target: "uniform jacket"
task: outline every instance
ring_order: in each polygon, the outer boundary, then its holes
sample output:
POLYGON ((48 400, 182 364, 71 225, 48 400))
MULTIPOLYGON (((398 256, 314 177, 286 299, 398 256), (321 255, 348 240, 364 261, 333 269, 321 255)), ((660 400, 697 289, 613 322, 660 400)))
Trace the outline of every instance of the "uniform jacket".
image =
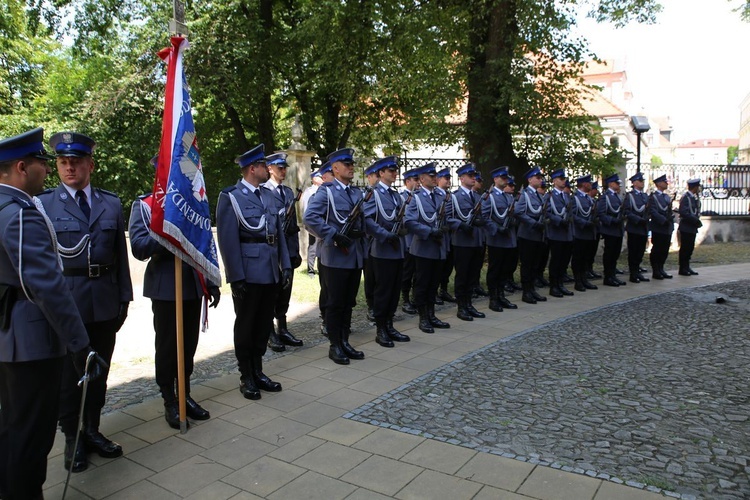
MULTIPOLYGON (((409 253, 415 256, 433 259, 447 259, 447 247, 445 243, 447 233, 440 241, 430 237, 431 231, 439 226, 439 211, 446 197, 441 190, 434 188, 434 203, 429 192, 423 187, 416 191, 406 211, 405 222, 408 231, 414 234, 411 246, 409 248, 409 253)), ((446 205, 444 227, 454 231, 461 222, 451 217, 446 205)))
POLYGON ((572 216, 570 212, 571 197, 567 194, 552 188, 548 194, 549 199, 547 204, 545 217, 546 215, 548 222, 546 229, 547 238, 550 240, 571 242, 573 239, 572 216))
POLYGON ((260 188, 262 201, 240 180, 236 185, 226 188, 220 193, 216 211, 217 239, 224 266, 226 281, 230 283, 241 281, 256 284, 274 284, 280 282, 281 269, 291 269, 289 253, 282 229, 282 219, 279 215, 273 193, 266 189, 260 188), (232 198, 236 199, 238 214, 235 210, 232 198))
POLYGON ((534 188, 527 186, 520 193, 515 206, 515 213, 519 222, 518 237, 533 241, 543 241, 544 237, 544 228, 542 208, 544 204, 544 200, 534 188))
POLYGON ((681 198, 679 208, 680 221, 679 222, 678 229, 682 232, 696 234, 702 225, 700 221, 700 200, 694 195, 687 190, 681 198))
POLYGON ((372 198, 364 204, 366 227, 367 234, 371 236, 370 251, 372 256, 381 259, 404 259, 405 240, 399 236, 397 245, 393 245, 386 242, 386 238, 392 234, 392 229, 395 223, 400 209, 405 201, 394 188, 389 188, 380 182, 375 187, 372 198))
MULTIPOLYGON (((404 247, 405 257, 408 253, 408 249, 410 248, 413 238, 413 234, 411 232, 407 232, 407 233, 403 238, 404 243, 404 247)), ((409 197, 409 191, 404 188, 399 193, 401 197, 403 203, 405 203, 409 197)), ((403 227, 406 227, 405 223, 403 227)))
MULTIPOLYGON (((275 183, 269 181, 260 186, 269 190, 272 194, 283 223, 283 218, 288 208, 294 201, 296 194, 290 187, 281 184, 284 194, 283 200, 277 188, 280 185, 274 185, 275 183)), ((289 226, 289 234, 285 236, 290 260, 297 260, 301 265, 301 260, 299 239, 298 235, 300 231, 297 219, 297 205, 295 204, 292 215, 292 219, 289 226)))
POLYGON ((503 192, 495 187, 493 187, 488 198, 483 202, 482 209, 482 215, 488 222, 484 229, 486 237, 486 244, 489 246, 503 248, 515 248, 517 245, 516 234, 516 228, 513 222, 514 215, 510 209, 514 204, 514 200, 511 194, 503 192))
MULTIPOLYGON (((477 193, 473 191, 467 192, 461 186, 454 191, 450 200, 452 217, 462 222, 467 222, 474 207, 481 200, 481 193, 477 193)), ((474 227, 472 231, 468 233, 460 230, 453 232, 451 240, 453 246, 468 247, 480 247, 484 246, 485 232, 482 228, 474 227)), ((482 216, 480 212, 479 217, 482 216)))
MULTIPOLYGON (((169 301, 175 301, 175 286, 174 255, 150 235, 151 211, 150 204, 152 199, 151 195, 147 194, 140 197, 132 204, 129 224, 129 235, 132 253, 135 258, 142 261, 149 261, 145 270, 143 286, 143 295, 154 300, 169 301)), ((183 300, 197 300, 203 297, 203 290, 196 270, 183 262, 182 266, 183 286, 183 300)))
POLYGON ((571 206, 573 221, 573 235, 575 239, 584 240, 593 240, 597 239, 595 218, 596 220, 596 203, 590 196, 582 191, 576 191, 571 200, 571 206))
POLYGON ((649 228, 653 233, 664 234, 672 234, 674 227, 674 218, 671 205, 672 201, 671 197, 667 194, 656 190, 650 195, 649 202, 650 217, 649 228))
POLYGON ((647 209, 648 199, 648 195, 642 191, 638 192, 633 190, 626 194, 623 204, 626 217, 626 231, 633 234, 644 235, 648 235, 648 224, 649 214, 647 209))
POLYGON ((601 195, 597 203, 597 211, 599 219, 599 229, 601 234, 609 236, 620 237, 624 236, 623 221, 622 202, 619 196, 611 190, 607 188, 601 195))
MULTIPOLYGON (((365 253, 364 238, 354 238, 354 243, 345 250, 334 245, 334 236, 342 229, 349 214, 357 201, 363 197, 363 192, 355 186, 349 184, 350 194, 347 194, 342 186, 337 180, 322 184, 309 201, 304 217, 304 222, 309 231, 320 240, 316 249, 319 260, 322 265, 335 268, 350 269, 362 269, 364 263, 365 253)), ((364 234, 365 229, 364 214, 355 224, 354 228, 364 234)))
POLYGON ((110 192, 92 187, 91 213, 88 222, 76 201, 61 184, 54 189, 50 189, 39 195, 48 216, 52 222, 58 239, 58 247, 73 248, 88 236, 89 241, 78 255, 66 257, 66 252, 61 248, 63 264, 66 270, 78 270, 87 271, 89 264, 112 266, 111 271, 103 272, 100 277, 77 276, 65 276, 84 323, 104 321, 116 318, 119 311, 119 304, 133 301, 133 294, 121 202, 117 196, 110 192))
POLYGON ((56 248, 44 217, 36 208, 30 197, 24 192, 0 183, 0 232, 0 284, 10 287, 5 292, 15 294, 16 300, 11 307, 9 327, 5 330, 0 324, 0 362, 21 362, 62 357, 67 351, 76 352, 87 346, 89 341, 85 328, 58 264, 56 248), (21 286, 21 280, 33 300, 28 300, 21 286), (19 244, 21 233, 23 237, 19 244))

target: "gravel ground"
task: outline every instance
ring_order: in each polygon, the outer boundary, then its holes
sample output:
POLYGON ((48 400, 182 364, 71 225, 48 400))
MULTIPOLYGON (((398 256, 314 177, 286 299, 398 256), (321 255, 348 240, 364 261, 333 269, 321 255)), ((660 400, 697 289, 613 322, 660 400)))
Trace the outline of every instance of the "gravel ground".
POLYGON ((637 299, 572 317, 525 332, 468 355, 366 405, 353 413, 352 418, 494 453, 651 489, 661 489, 692 497, 737 499, 750 497, 750 420, 750 390, 747 385, 750 375, 750 281, 742 281, 637 299), (715 303, 718 296, 727 298, 724 304, 715 303))

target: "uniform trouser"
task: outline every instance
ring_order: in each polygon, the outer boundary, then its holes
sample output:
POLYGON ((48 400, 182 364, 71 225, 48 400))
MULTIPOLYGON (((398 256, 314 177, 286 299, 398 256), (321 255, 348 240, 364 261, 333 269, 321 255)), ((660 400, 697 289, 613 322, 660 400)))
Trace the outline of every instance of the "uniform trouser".
POLYGON ((371 264, 371 256, 368 256, 363 262, 364 266, 363 271, 364 288, 366 304, 367 304, 368 308, 372 308, 373 304, 373 298, 375 286, 375 279, 373 266, 371 264))
POLYGON ((600 235, 596 235, 595 239, 589 242, 591 246, 590 253, 590 259, 587 263, 587 269, 592 271, 593 266, 599 247, 599 242, 601 237, 600 235))
POLYGON ((447 253, 447 257, 443 263, 441 274, 441 279, 439 285, 440 289, 447 291, 448 287, 449 280, 454 268, 454 255, 453 246, 451 245, 447 253))
POLYGON ((317 240, 311 233, 308 240, 307 261, 307 266, 308 272, 315 270, 315 261, 317 250, 317 240))
POLYGON ((533 287, 533 283, 537 276, 537 271, 540 260, 546 262, 547 254, 547 246, 543 242, 530 240, 518 237, 518 249, 520 260, 520 267, 521 281, 525 291, 529 287, 533 287))
POLYGON ((471 298, 475 283, 479 283, 479 277, 483 263, 483 247, 473 247, 453 246, 454 255, 455 275, 454 282, 456 298, 467 299, 471 298))
POLYGON ((571 258, 572 248, 572 241, 550 240, 549 239, 548 244, 550 251, 549 272, 550 282, 553 284, 560 285, 564 276, 571 258))
POLYGON ((671 233, 667 233, 669 234, 652 232, 652 247, 650 255, 650 262, 654 271, 658 270, 662 270, 667 260, 671 241, 671 233))
POLYGON ((598 239, 590 240, 578 239, 574 239, 572 252, 571 265, 574 275, 580 275, 586 272, 590 268, 593 263, 594 257, 598 244, 598 239))
MULTIPOLYGON (((79 377, 72 362, 72 358, 68 357, 64 360, 61 381, 59 415, 59 421, 62 432, 69 436, 75 435, 79 416, 82 388, 78 386, 79 377)), ((119 324, 117 317, 107 321, 87 323, 85 325, 90 341, 90 346, 110 365, 115 345, 116 335, 119 324)), ((107 387, 107 379, 110 368, 107 368, 102 376, 90 382, 88 386, 85 407, 85 415, 92 413, 99 413, 104 406, 107 387)))
POLYGON ((322 266, 319 261, 318 269, 319 273, 318 278, 320 287, 319 296, 319 304, 320 316, 324 321, 326 316, 325 305, 327 302, 327 287, 322 275, 322 266))
POLYGON ((686 270, 690 268, 690 261, 694 250, 696 237, 696 233, 691 233, 680 231, 679 266, 680 270, 686 270))
POLYGON ((516 266, 516 262, 517 248, 508 248, 488 246, 488 268, 486 278, 487 287, 491 291, 503 287, 505 283, 509 281, 512 276, 516 266))
POLYGON ((401 284, 401 291, 408 293, 413 288, 415 279, 415 263, 414 256, 407 251, 405 257, 403 265, 402 279, 401 284))
POLYGON ((484 265, 485 258, 487 254, 487 249, 486 244, 483 244, 480 249, 481 250, 478 261, 474 264, 477 266, 473 273, 474 278, 474 282, 472 284, 472 294, 474 289, 481 287, 480 283, 481 271, 484 265))
POLYGON ((270 333, 268 326, 273 320, 274 304, 279 286, 275 283, 269 284, 261 284, 247 283, 245 295, 241 298, 232 297, 235 312, 234 333, 234 347, 240 373, 243 379, 251 376, 250 367, 253 356, 261 356, 265 354, 270 333))
POLYGON ((415 273, 414 294, 413 306, 420 307, 434 305, 434 303, 438 288, 440 279, 440 272, 443 266, 443 260, 413 256, 415 264, 415 273))
POLYGON ((11 363, 0 362, 0 496, 5 500, 23 500, 41 497, 47 471, 47 456, 52 448, 56 432, 61 374, 64 359, 61 357, 35 361, 11 363))
POLYGON ((616 273, 617 262, 620 256, 623 238, 622 236, 603 235, 604 243, 604 248, 602 260, 604 271, 604 275, 608 277, 614 277, 616 273))
POLYGON ((362 274, 362 269, 356 268, 351 269, 330 267, 319 264, 321 280, 326 285, 326 301, 324 305, 325 315, 324 321, 331 341, 341 340, 341 335, 345 328, 350 328, 352 310, 356 305, 356 301, 362 274))
POLYGON ((550 248, 548 242, 541 242, 542 247, 541 247, 536 269, 535 271, 536 273, 535 277, 543 277, 545 269, 547 268, 550 256, 550 248))
POLYGON ((648 238, 646 234, 641 234, 629 232, 627 234, 628 264, 630 274, 638 274, 645 252, 648 238))
POLYGON ((294 273, 292 273, 290 285, 285 290, 283 287, 283 282, 279 282, 277 286, 276 297, 274 305, 274 318, 285 318, 289 308, 293 285, 294 277, 294 273))
MULTIPOLYGON (((175 301, 165 301, 152 299, 153 320, 155 332, 155 376, 157 385, 166 391, 175 386, 175 381, 178 377, 177 360, 176 324, 175 301)), ((193 360, 198 344, 201 308, 201 299, 183 300, 183 313, 184 369, 186 382, 193 372, 194 365, 193 360)))
POLYGON ((387 320, 391 319, 397 310, 399 299, 399 293, 402 277, 403 259, 383 259, 370 256, 368 265, 372 268, 374 281, 373 302, 374 317, 379 320, 382 319, 387 320))

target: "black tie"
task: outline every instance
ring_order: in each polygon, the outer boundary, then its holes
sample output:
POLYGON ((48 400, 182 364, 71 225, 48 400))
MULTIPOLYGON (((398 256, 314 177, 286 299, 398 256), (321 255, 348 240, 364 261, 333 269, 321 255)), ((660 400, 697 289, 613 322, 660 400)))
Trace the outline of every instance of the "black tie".
POLYGON ((356 204, 353 198, 352 197, 352 193, 351 189, 347 186, 346 188, 345 186, 345 191, 349 199, 352 204, 356 204))
POLYGON ((257 197, 262 205, 264 206, 261 193, 259 188, 254 189, 254 193, 257 197))
POLYGON ((76 193, 76 197, 78 201, 79 206, 81 209, 87 220, 89 220, 91 211, 89 203, 87 201, 86 193, 82 190, 78 190, 76 193))
POLYGON ((436 206, 436 201, 434 191, 432 192, 430 192, 430 197, 434 206, 436 206))
POLYGON ((473 191, 469 191, 470 198, 473 206, 474 205, 476 204, 475 196, 473 191))
POLYGON ((284 203, 284 205, 286 205, 286 201, 284 192, 283 187, 284 186, 279 185, 277 188, 280 194, 281 198, 284 203))

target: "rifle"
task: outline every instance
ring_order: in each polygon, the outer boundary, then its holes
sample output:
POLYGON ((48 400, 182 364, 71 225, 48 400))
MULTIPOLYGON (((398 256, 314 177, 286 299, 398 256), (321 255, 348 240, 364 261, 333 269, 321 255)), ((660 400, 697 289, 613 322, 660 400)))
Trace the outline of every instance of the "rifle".
POLYGON ((444 227, 446 216, 445 218, 446 206, 448 201, 451 196, 451 192, 446 190, 446 194, 438 212, 438 219, 437 230, 444 231, 444 227))
POLYGON ((410 202, 414 194, 410 191, 406 200, 402 204, 397 215, 393 226, 390 233, 398 234, 403 226, 403 220, 405 212, 407 206, 410 202))
POLYGON ((488 198, 490 193, 490 189, 486 189, 481 196, 479 200, 473 208, 471 213, 467 222, 472 227, 477 217, 480 216, 482 209, 482 205, 484 201, 488 198))
POLYGON ((513 199, 508 209, 505 217, 498 225, 501 230, 505 231, 508 227, 513 216, 515 207, 515 199, 513 199))
POLYGON ((297 188, 297 194, 290 205, 287 208, 284 216, 284 220, 282 226, 282 231, 286 234, 291 224, 291 221, 294 214, 295 205, 300 199, 302 195, 302 190, 299 188, 297 188))
MULTIPOLYGON (((369 201, 373 194, 373 189, 369 186, 364 188, 365 195, 357 201, 345 220, 340 233, 347 237, 349 237, 354 228, 355 224, 361 215, 364 202, 369 201)), ((344 254, 348 255, 350 250, 346 247, 340 247, 344 254)))

